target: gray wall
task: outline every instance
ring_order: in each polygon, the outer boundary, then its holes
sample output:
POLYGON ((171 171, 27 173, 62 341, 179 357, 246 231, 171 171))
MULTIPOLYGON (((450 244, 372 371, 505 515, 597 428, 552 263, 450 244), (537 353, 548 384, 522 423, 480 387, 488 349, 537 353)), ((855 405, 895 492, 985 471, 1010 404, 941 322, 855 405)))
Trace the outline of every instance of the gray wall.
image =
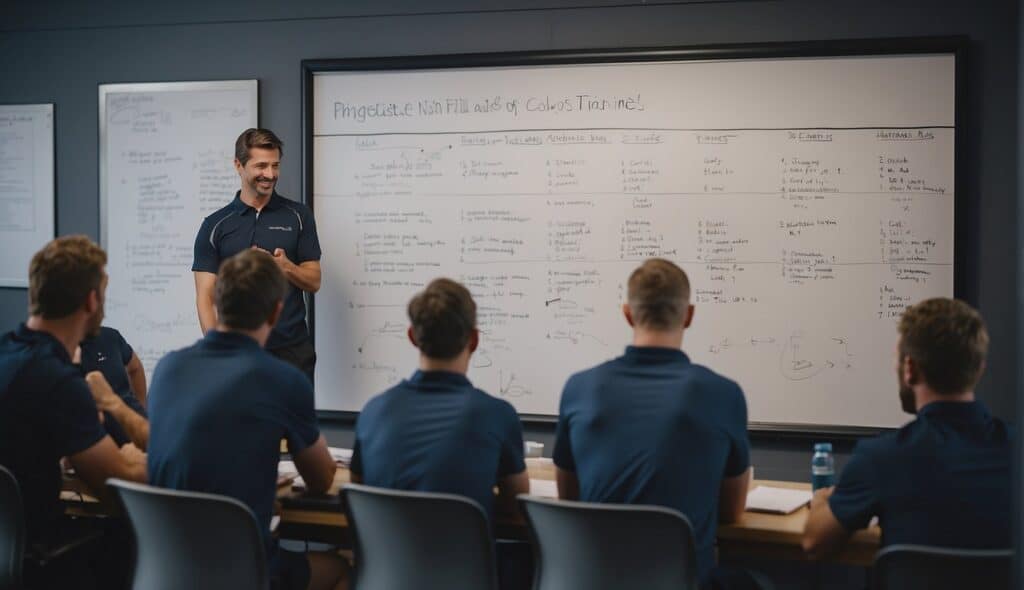
MULTIPOLYGON (((969 294, 990 321, 992 352, 980 394, 1000 417, 1015 418, 1015 393, 1019 380, 1015 270, 1021 261, 1017 246, 1017 139, 1018 5, 1010 0, 944 1, 928 0, 813 0, 670 2, 643 4, 626 0, 555 0, 470 2, 457 0, 361 2, 242 0, 156 3, 113 0, 94 2, 42 0, 5 4, 0 30, 0 102, 56 102, 58 232, 98 235, 97 83, 259 78, 261 124, 278 132, 287 146, 279 189, 288 196, 300 196, 300 59, 445 53, 702 44, 939 35, 969 35, 969 90, 962 111, 964 192, 957 197, 971 202, 972 242, 967 245, 969 294)), ((798 478, 806 477, 809 441, 757 437, 754 460, 760 477, 798 478)), ((25 291, 0 289, 0 326, 12 326, 25 316, 25 291)), ((340 445, 351 439, 350 428, 329 425, 327 434, 340 445)), ((528 436, 546 440, 549 431, 541 428, 528 436)))

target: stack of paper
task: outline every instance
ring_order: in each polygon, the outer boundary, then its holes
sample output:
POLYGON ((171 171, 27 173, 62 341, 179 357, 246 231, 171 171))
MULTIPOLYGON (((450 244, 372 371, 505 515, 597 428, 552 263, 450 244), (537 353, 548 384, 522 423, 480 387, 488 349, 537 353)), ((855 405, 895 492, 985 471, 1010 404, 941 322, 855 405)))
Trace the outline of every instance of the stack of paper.
POLYGON ((748 492, 746 507, 747 511, 788 514, 802 507, 811 500, 812 494, 810 490, 779 488, 761 485, 748 492))
POLYGON ((344 466, 348 466, 351 461, 353 453, 352 449, 345 448, 329 447, 329 452, 334 461, 344 466))

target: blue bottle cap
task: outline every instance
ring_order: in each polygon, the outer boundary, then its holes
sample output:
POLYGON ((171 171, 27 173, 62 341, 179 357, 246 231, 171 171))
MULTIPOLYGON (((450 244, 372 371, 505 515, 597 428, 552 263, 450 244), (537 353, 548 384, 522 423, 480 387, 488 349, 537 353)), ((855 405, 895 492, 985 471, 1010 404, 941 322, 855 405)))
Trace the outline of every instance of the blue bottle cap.
POLYGON ((814 452, 832 452, 832 444, 827 442, 823 443, 814 443, 814 452))

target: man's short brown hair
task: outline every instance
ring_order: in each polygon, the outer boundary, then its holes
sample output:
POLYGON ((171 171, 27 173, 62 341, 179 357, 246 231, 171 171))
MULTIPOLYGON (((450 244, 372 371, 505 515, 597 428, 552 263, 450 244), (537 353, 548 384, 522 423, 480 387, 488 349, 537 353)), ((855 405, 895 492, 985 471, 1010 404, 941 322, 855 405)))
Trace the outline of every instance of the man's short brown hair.
POLYGON ((251 157, 250 150, 253 148, 272 149, 277 149, 280 156, 283 156, 283 143, 271 130, 260 128, 248 128, 237 138, 235 148, 235 158, 244 166, 251 157))
POLYGON ((628 283, 628 302, 635 326, 662 331, 678 328, 684 322, 689 304, 690 288, 688 277, 682 269, 670 261, 659 258, 653 258, 646 261, 630 275, 628 283))
POLYGON ((909 356, 918 367, 924 380, 936 393, 950 395, 972 390, 981 377, 988 348, 989 339, 983 318, 978 312, 965 302, 947 298, 931 298, 907 308, 899 323, 899 352, 901 359, 909 356))
POLYGON ((55 239, 47 244, 32 257, 29 269, 29 314, 47 319, 59 319, 71 315, 85 303, 91 291, 99 289, 105 276, 104 267, 108 259, 105 251, 84 235, 73 235, 55 239))
POLYGON ((279 302, 283 300, 287 292, 288 284, 284 275, 270 255, 263 251, 252 249, 247 249, 225 260, 221 265, 217 276, 215 292, 215 304, 219 322, 227 328, 241 330, 256 330, 269 320, 279 302))
POLYGON ((461 284, 446 278, 434 279, 422 292, 412 298, 408 305, 407 312, 412 325, 413 335, 420 350, 426 357, 438 359, 450 359, 455 357, 465 349, 476 326, 476 306, 469 291, 461 284))

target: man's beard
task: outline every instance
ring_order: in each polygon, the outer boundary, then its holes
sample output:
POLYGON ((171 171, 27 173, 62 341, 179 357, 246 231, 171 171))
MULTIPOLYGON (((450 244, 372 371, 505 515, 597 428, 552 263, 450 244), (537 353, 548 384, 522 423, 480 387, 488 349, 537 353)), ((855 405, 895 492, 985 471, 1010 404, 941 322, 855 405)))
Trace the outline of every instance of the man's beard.
POLYGON ((99 335, 102 324, 105 317, 105 311, 102 303, 95 314, 91 317, 88 325, 87 336, 90 337, 95 337, 99 335))
POLYGON ((907 413, 913 415, 917 415, 917 410, 915 397, 913 389, 901 383, 899 389, 899 396, 902 410, 907 413))

